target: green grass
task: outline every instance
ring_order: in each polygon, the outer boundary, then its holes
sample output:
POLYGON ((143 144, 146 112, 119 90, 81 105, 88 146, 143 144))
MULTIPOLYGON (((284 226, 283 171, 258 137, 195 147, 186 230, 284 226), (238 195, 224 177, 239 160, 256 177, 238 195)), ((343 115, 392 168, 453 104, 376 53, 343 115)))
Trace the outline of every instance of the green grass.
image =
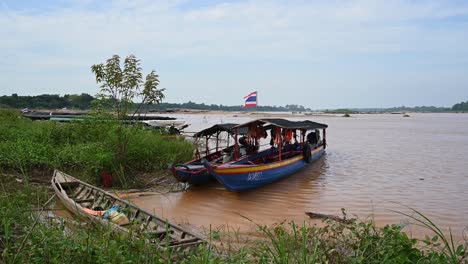
MULTIPOLYGON (((264 236, 236 247, 231 247, 230 242, 238 242, 242 234, 213 231, 207 235, 209 241, 216 243, 199 246, 192 251, 162 251, 152 245, 125 235, 119 235, 102 226, 65 224, 64 220, 43 220, 34 225, 39 210, 52 195, 48 189, 31 185, 20 185, 15 181, 6 182, 8 178, 1 176, 0 183, 2 191, 0 198, 0 262, 9 263, 172 263, 346 263, 466 263, 467 258, 466 245, 454 245, 450 238, 438 233, 438 238, 430 238, 431 242, 410 238, 404 233, 401 225, 389 225, 378 229, 372 221, 360 221, 356 219, 346 224, 327 220, 326 225, 321 227, 305 223, 299 225, 293 222, 267 226, 258 225, 259 231, 264 236), (436 243, 440 239, 448 242, 436 243), (228 236, 235 241, 225 240, 228 236)), ((420 213, 421 225, 429 225, 429 231, 435 231, 439 228, 420 213)))
MULTIPOLYGON (((282 224, 272 227, 260 226, 260 228, 269 239, 267 243, 261 243, 262 249, 257 251, 253 262, 266 263, 466 263, 468 257, 466 244, 457 246, 456 251, 446 252, 450 251, 436 243, 437 239, 433 238, 429 244, 426 240, 420 240, 408 237, 403 231, 401 225, 389 225, 378 229, 372 221, 360 221, 356 219, 350 224, 338 223, 328 219, 326 227, 311 226, 305 223, 301 227, 292 221, 289 225, 282 224)), ((430 223, 430 219, 424 219, 426 224, 430 223)), ((455 249, 455 245, 451 244, 450 248, 455 249)), ((433 231, 433 225, 428 231, 433 231)))
POLYGON ((46 174, 55 169, 60 169, 74 174, 90 182, 97 183, 97 178, 105 167, 115 175, 126 174, 121 179, 120 185, 124 185, 123 180, 131 179, 132 175, 143 172, 154 172, 166 169, 168 163, 178 163, 188 161, 192 156, 193 145, 182 139, 167 139, 157 131, 146 130, 140 127, 123 126, 116 122, 91 118, 86 119, 80 122, 66 123, 61 123, 50 121, 33 121, 23 118, 16 111, 5 109, 0 109, 0 159, 0 169, 4 171, 13 171, 26 175, 39 172, 46 174), (124 135, 130 142, 122 157, 119 147, 119 135, 124 135), (125 168, 121 167, 123 158, 125 162, 125 168))

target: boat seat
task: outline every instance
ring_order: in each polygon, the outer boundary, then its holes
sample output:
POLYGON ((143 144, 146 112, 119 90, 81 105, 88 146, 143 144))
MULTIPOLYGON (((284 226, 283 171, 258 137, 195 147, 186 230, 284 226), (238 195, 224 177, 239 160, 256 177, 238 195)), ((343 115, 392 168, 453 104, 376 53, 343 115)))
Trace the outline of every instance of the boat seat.
POLYGON ((84 203, 93 202, 94 200, 94 198, 91 198, 87 199, 80 199, 74 201, 77 203, 84 203))
POLYGON ((152 231, 143 232, 144 237, 151 240, 154 239, 160 240, 166 238, 166 236, 169 236, 175 232, 172 230, 150 230, 152 231))
POLYGON ((196 242, 200 241, 200 239, 195 237, 194 238, 190 238, 177 241, 175 241, 171 243, 170 242, 170 246, 175 246, 188 243, 196 242))
POLYGON ((80 184, 77 182, 61 182, 60 184, 63 189, 68 192, 75 190, 80 184))

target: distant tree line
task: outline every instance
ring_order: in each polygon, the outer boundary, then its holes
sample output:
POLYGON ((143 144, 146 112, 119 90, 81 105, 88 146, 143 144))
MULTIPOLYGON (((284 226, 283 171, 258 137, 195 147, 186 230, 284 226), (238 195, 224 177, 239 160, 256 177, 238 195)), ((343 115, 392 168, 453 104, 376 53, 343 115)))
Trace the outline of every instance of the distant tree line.
POLYGON ((468 112, 468 101, 464 102, 463 102, 455 104, 452 108, 453 111, 462 112, 468 112))
POLYGON ((211 104, 197 103, 190 101, 185 103, 161 103, 157 105, 151 105, 149 109, 153 111, 160 111, 170 109, 178 109, 176 108, 184 109, 207 110, 237 111, 252 111, 252 109, 259 111, 281 111, 292 112, 290 111, 300 112, 311 111, 311 109, 300 105, 296 105, 292 104, 293 105, 279 106, 259 106, 255 108, 245 108, 240 105, 236 106, 231 106, 211 104))
MULTIPOLYGON (((0 106, 16 108, 47 109, 57 109, 61 108, 78 109, 90 109, 92 100, 99 100, 86 93, 82 93, 81 95, 66 95, 62 96, 53 94, 46 94, 35 96, 18 96, 17 94, 13 94, 10 96, 0 96, 0 106)), ((144 109, 151 111, 164 111, 170 109, 178 109, 211 110, 236 111, 250 111, 253 109, 260 111, 294 111, 299 112, 310 111, 312 110, 303 106, 294 104, 283 106, 258 106, 258 108, 244 108, 241 106, 231 106, 211 104, 197 103, 190 101, 185 103, 163 103, 150 105, 144 109)), ((133 107, 137 108, 139 104, 134 104, 133 107)))
POLYGON ((17 94, 13 94, 10 96, 0 96, 0 106, 3 106, 15 108, 22 108, 45 109, 72 108, 75 109, 89 109, 92 101, 96 98, 86 93, 82 93, 81 95, 67 95, 62 96, 54 94, 46 94, 35 96, 18 96, 17 94))
MULTIPOLYGON (((91 108, 91 102, 98 99, 86 93, 78 94, 67 94, 63 96, 52 94, 46 94, 35 96, 20 96, 16 94, 9 96, 0 96, 0 106, 16 108, 47 109, 57 109, 61 108, 78 109, 86 110, 91 108)), ((199 103, 189 101, 185 103, 162 103, 149 105, 145 110, 152 111, 164 111, 170 109, 183 109, 206 110, 239 111, 273 111, 296 112, 302 112, 311 111, 311 109, 300 105, 290 104, 283 106, 259 106, 256 108, 245 108, 240 105, 233 106, 199 103)), ((450 112, 454 111, 459 112, 468 112, 468 101, 454 104, 451 108, 431 106, 424 106, 408 107, 404 106, 382 109, 375 109, 371 112, 450 112)), ((324 112, 335 113, 351 113, 371 111, 371 109, 336 109, 334 110, 327 110, 324 112)), ((138 107, 137 103, 132 107, 138 107)))
POLYGON ((386 110, 393 112, 453 112, 451 111, 460 112, 468 112, 468 101, 464 102, 458 103, 450 107, 446 108, 446 107, 425 106, 407 107, 403 106, 399 107, 389 108, 386 110))
POLYGON ((389 112, 429 112, 433 113, 438 112, 449 112, 453 109, 444 107, 428 106, 417 106, 413 107, 399 106, 401 107, 397 107, 389 108, 386 110, 389 112))

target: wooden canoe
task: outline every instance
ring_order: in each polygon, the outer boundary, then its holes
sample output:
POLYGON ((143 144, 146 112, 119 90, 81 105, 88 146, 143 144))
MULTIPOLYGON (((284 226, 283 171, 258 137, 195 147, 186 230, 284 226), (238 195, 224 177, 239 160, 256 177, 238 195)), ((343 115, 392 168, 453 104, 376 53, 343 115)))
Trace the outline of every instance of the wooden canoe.
POLYGON ((194 247, 205 242, 201 237, 191 233, 152 214, 142 209, 103 190, 79 180, 58 170, 55 170, 52 179, 52 186, 57 196, 66 208, 79 217, 92 222, 105 225, 110 227, 115 231, 131 234, 155 244, 158 247, 164 249, 182 247, 194 247), (93 212, 103 212, 114 206, 119 206, 121 214, 125 215, 126 223, 122 225, 117 224, 107 219, 98 214, 94 215, 93 212))

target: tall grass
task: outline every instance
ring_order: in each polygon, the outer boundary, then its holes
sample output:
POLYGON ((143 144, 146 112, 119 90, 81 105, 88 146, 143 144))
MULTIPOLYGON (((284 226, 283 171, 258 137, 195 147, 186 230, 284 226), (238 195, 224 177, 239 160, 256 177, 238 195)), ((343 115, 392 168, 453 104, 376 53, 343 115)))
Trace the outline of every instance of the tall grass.
POLYGON ((467 249, 467 245, 459 244, 461 245, 455 245, 454 239, 452 233, 450 229, 449 230, 448 236, 430 219, 425 215, 421 212, 413 208, 409 207, 413 214, 403 213, 405 212, 394 211, 405 216, 414 221, 413 224, 424 228, 430 231, 434 234, 432 237, 427 236, 422 242, 427 246, 432 248, 436 248, 438 252, 440 252, 447 261, 447 263, 455 263, 468 262, 467 249))
POLYGON ((417 215, 422 218, 412 218, 430 230, 436 232, 437 236, 441 237, 445 248, 439 246, 435 237, 430 242, 409 237, 403 230, 403 225, 388 225, 379 229, 372 220, 361 221, 357 219, 344 223, 336 222, 332 220, 326 220, 326 225, 322 227, 306 224, 299 226, 293 222, 287 224, 283 223, 272 226, 265 226, 257 225, 269 240, 259 243, 261 250, 255 250, 253 256, 254 262, 263 263, 396 263, 466 263, 468 256, 466 243, 455 246, 452 240, 447 240, 441 231, 429 218, 418 212, 417 215), (424 248, 423 244, 432 246, 424 248))
MULTIPOLYGON (((368 220, 362 221, 356 219, 347 223, 340 223, 327 220, 325 226, 318 226, 305 223, 298 225, 293 222, 267 226, 258 225, 259 230, 265 235, 237 248, 224 251, 222 247, 217 248, 210 244, 202 245, 192 251, 162 251, 150 244, 127 235, 121 235, 101 226, 72 224, 55 219, 49 220, 43 219, 36 227, 32 228, 34 222, 37 217, 37 211, 50 196, 49 190, 32 186, 19 188, 17 181, 5 183, 5 177, 0 177, 0 187, 2 191, 0 198, 0 262, 12 264, 16 255, 16 263, 466 263, 466 245, 455 246, 455 257, 446 252, 435 243, 426 249, 419 244, 425 242, 407 236, 400 225, 393 225, 377 228, 373 222, 368 220), (27 241, 21 249, 22 240, 27 241)), ((211 236, 217 241, 224 240, 224 236, 237 237, 243 234, 223 234, 215 231, 211 236)), ((423 218, 424 222, 428 224, 430 220, 423 218)))
MULTIPOLYGON (((29 175, 33 172, 49 172, 55 168, 73 172, 80 175, 97 176, 105 169, 112 171, 115 175, 124 174, 130 174, 140 172, 152 172, 165 169, 168 163, 179 163, 188 160, 192 157, 192 144, 182 139, 166 139, 157 131, 146 130, 141 127, 122 126, 116 122, 89 118, 79 122, 65 123, 59 123, 51 121, 33 121, 23 118, 12 110, 0 109, 0 169, 16 171, 25 175, 29 175), (130 134, 128 148, 125 153, 126 167, 122 170, 119 159, 118 140, 119 130, 123 133, 130 134)), ((96 182, 96 177, 86 179, 96 182)))

